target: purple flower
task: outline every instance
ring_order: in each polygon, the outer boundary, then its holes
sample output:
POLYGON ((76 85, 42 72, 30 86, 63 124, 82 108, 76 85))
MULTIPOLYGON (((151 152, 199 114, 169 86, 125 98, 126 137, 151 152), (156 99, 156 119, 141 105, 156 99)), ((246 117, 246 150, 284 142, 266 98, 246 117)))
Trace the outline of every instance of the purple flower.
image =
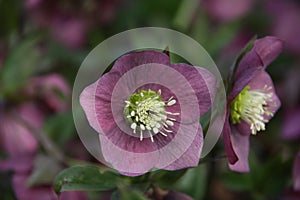
POLYGON ((32 97, 34 97, 38 99, 43 101, 52 111, 59 112, 64 111, 68 108, 70 103, 69 103, 68 99, 71 95, 71 92, 67 82, 66 81, 63 77, 57 74, 53 73, 54 74, 50 74, 42 76, 37 76, 35 77, 30 80, 29 85, 26 89, 26 94, 32 97))
POLYGON ((137 175, 145 173, 153 168, 174 170, 198 165, 203 141, 202 129, 199 123, 199 117, 205 113, 211 106, 212 98, 209 93, 214 93, 215 79, 211 73, 200 67, 195 67, 185 64, 171 64, 166 54, 154 51, 142 51, 128 54, 123 56, 116 61, 111 71, 103 75, 99 80, 85 88, 80 97, 80 102, 90 124, 99 134, 100 143, 103 156, 106 162, 121 173, 128 175, 137 175))
POLYGON ((38 143, 36 139, 33 135, 30 130, 23 126, 16 118, 16 114, 30 124, 35 128, 40 129, 42 126, 44 115, 35 104, 31 103, 27 103, 22 105, 21 105, 10 111, 5 111, 0 114, 0 136, 1 140, 0 145, 9 155, 10 158, 18 158, 25 155, 32 155, 36 152, 38 147, 38 143))
POLYGON ((295 54, 298 55, 300 54, 300 40, 299 38, 300 30, 299 26, 294 25, 299 23, 300 15, 300 8, 299 4, 295 1, 291 0, 268 0, 265 5, 267 12, 269 12, 272 18, 272 28, 271 30, 274 35, 284 40, 285 42, 285 48, 290 51, 290 52, 295 54))
POLYGON ((295 159, 293 169, 293 176, 294 190, 299 191, 300 191, 300 151, 299 151, 295 159))
POLYGON ((203 2, 209 16, 218 21, 225 22, 236 20, 244 16, 250 11, 253 6, 254 2, 253 0, 229 0, 225 1, 219 0, 206 0, 203 2))
POLYGON ((299 122, 300 116, 300 108, 298 107, 299 108, 294 108, 287 111, 283 119, 281 136, 283 139, 290 140, 299 140, 300 138, 300 126, 299 122))
POLYGON ((261 39, 256 40, 251 50, 245 54, 238 66, 233 78, 233 87, 228 97, 227 112, 223 133, 225 148, 227 155, 230 169, 235 171, 244 172, 249 171, 248 159, 249 147, 249 137, 252 133, 254 136, 258 132, 265 129, 266 123, 272 118, 274 114, 280 106, 280 101, 275 93, 274 86, 270 77, 266 71, 265 73, 265 68, 278 56, 282 49, 282 42, 278 39, 274 37, 266 37, 261 39))
POLYGON ((47 0, 24 0, 24 6, 28 12, 33 21, 39 26, 45 28, 49 28, 52 35, 60 42, 70 48, 77 48, 81 47, 86 44, 87 40, 88 31, 93 27, 110 23, 114 18, 116 11, 120 4, 121 0, 98 0, 100 1, 93 0, 88 2, 79 2, 75 4, 73 1, 67 0, 63 2, 47 0))

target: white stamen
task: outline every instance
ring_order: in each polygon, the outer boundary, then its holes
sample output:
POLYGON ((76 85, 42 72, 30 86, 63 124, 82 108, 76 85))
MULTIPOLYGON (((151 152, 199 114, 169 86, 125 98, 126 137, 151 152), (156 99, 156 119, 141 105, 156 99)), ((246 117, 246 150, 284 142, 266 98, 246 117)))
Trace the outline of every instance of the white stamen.
POLYGON ((163 130, 169 133, 172 133, 174 131, 163 128, 163 130))
POLYGON ((156 135, 159 131, 155 126, 153 129, 153 131, 156 135))
POLYGON ((181 113, 173 113, 167 111, 164 113, 168 114, 173 115, 179 115, 181 113))
POLYGON ((176 102, 176 100, 174 99, 170 101, 166 104, 169 106, 171 106, 175 104, 176 102))
POLYGON ((144 140, 143 139, 143 133, 141 129, 140 131, 140 141, 144 140))
POLYGON ((171 121, 167 120, 166 123, 167 125, 172 126, 175 124, 171 121))
POLYGON ((154 141, 153 137, 150 131, 148 131, 150 136, 151 142, 155 142, 154 141))
POLYGON ((142 124, 140 124, 140 126, 141 130, 145 130, 145 126, 142 124))
POLYGON ((161 131, 159 131, 159 133, 166 137, 167 137, 167 134, 166 134, 161 131))
POLYGON ((137 124, 136 123, 132 123, 131 125, 131 129, 135 130, 137 126, 137 124))
POLYGON ((166 116, 169 115, 178 115, 181 113, 174 113, 166 111, 165 108, 167 106, 172 106, 178 102, 171 96, 167 101, 163 101, 161 97, 161 90, 159 89, 156 93, 149 89, 148 92, 144 90, 137 93, 133 95, 137 95, 131 100, 131 96, 128 101, 125 101, 124 113, 130 113, 125 116, 127 117, 129 122, 132 122, 132 117, 134 121, 130 126, 134 133, 140 130, 140 141, 142 141, 144 137, 143 131, 147 130, 149 132, 149 136, 152 142, 154 142, 153 136, 159 133, 167 138, 167 133, 172 133, 173 131, 168 129, 168 126, 173 126, 176 119, 166 116))
POLYGON ((231 105, 231 119, 234 124, 239 123, 241 119, 248 123, 250 126, 251 132, 255 135, 258 131, 265 130, 265 125, 269 120, 264 117, 267 116, 273 116, 273 111, 268 109, 272 104, 272 93, 267 93, 267 91, 273 89, 265 85, 262 89, 258 89, 250 90, 250 86, 246 86, 240 94, 234 100, 231 105))
POLYGON ((135 116, 135 112, 133 111, 131 111, 131 116, 135 116))

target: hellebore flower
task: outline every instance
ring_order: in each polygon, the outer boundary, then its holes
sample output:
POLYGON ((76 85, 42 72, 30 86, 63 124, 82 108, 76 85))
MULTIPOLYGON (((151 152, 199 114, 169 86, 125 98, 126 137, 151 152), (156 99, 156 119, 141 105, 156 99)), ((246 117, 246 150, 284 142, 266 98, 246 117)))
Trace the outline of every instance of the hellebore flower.
POLYGON ((245 54, 238 65, 233 78, 233 85, 228 98, 226 119, 223 132, 225 148, 227 155, 230 169, 235 171, 244 172, 248 172, 249 170, 248 160, 249 146, 249 137, 252 133, 254 136, 258 132, 265 129, 266 124, 273 116, 281 104, 275 92, 273 83, 265 68, 278 56, 282 49, 282 42, 278 39, 274 37, 266 37, 261 39, 256 40, 251 50, 245 54))
POLYGON ((300 151, 299 151, 295 159, 293 169, 293 180, 294 190, 299 191, 300 191, 300 151))
POLYGON ((171 64, 167 55, 163 53, 148 50, 139 52, 130 53, 119 58, 114 64, 111 70, 94 83, 84 89, 80 97, 80 103, 86 115, 90 125, 99 133, 99 139, 104 160, 121 173, 133 176, 145 173, 153 168, 173 170, 190 167, 198 165, 202 147, 203 139, 202 129, 199 123, 199 117, 205 113, 211 106, 213 98, 210 94, 214 93, 216 81, 213 75, 205 69, 184 64, 171 64))

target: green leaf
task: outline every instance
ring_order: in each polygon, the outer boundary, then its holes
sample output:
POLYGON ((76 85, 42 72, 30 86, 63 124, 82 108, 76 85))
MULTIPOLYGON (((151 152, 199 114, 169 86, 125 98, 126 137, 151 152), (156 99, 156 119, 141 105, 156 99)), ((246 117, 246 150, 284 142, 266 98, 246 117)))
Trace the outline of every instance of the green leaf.
POLYGON ((116 188, 117 182, 119 181, 119 177, 114 173, 110 171, 104 171, 100 167, 94 166, 74 166, 63 171, 55 178, 54 183, 54 189, 57 194, 63 191, 72 191, 76 190, 85 191, 107 191, 116 188))
POLYGON ((207 178, 207 172, 208 174, 207 165, 202 164, 204 165, 199 165, 198 167, 189 169, 183 177, 179 179, 177 183, 175 185, 176 190, 177 190, 186 194, 187 194, 195 199, 203 199, 205 194, 207 185, 206 186, 207 178))
POLYGON ((186 173, 187 169, 184 169, 180 170, 172 171, 160 170, 152 172, 152 175, 151 180, 157 184, 158 186, 163 187, 168 187, 168 188, 174 184, 175 184, 178 179, 179 179, 186 173))
POLYGON ((237 31, 240 27, 239 28, 240 23, 236 22, 231 22, 233 23, 224 24, 219 26, 217 30, 213 32, 213 34, 210 38, 212 39, 209 41, 209 45, 207 45, 207 50, 210 54, 213 57, 217 56, 220 51, 223 47, 228 45, 228 44, 236 35, 237 31))
POLYGON ((179 28, 183 30, 187 30, 192 24, 190 24, 195 13, 197 8, 199 7, 200 1, 198 0, 192 0, 188 1, 182 1, 180 6, 176 14, 174 21, 174 25, 179 28))
POLYGON ((3 67, 0 74, 0 81, 1 89, 7 94, 13 94, 15 91, 24 86, 29 77, 34 73, 37 66, 37 62, 41 55, 39 51, 35 48, 38 40, 36 37, 25 40, 12 49, 10 54, 7 57, 3 64, 3 67))
POLYGON ((250 174, 243 174, 235 172, 228 172, 222 176, 222 180, 223 184, 229 188, 230 188, 236 191, 248 191, 252 189, 252 185, 251 178, 249 175, 250 174))
POLYGON ((65 113, 60 113, 56 115, 52 116, 48 118, 47 119, 45 123, 44 128, 45 131, 51 139, 57 143, 62 145, 71 138, 75 135, 74 129, 75 131, 75 129, 71 112, 63 112, 65 113))
POLYGON ((19 1, 15 0, 5 1, 7 0, 0 0, 0 24, 1 22, 0 31, 0 38, 8 37, 11 33, 17 29, 18 21, 19 16, 20 18, 21 13, 20 9, 20 5, 19 1))

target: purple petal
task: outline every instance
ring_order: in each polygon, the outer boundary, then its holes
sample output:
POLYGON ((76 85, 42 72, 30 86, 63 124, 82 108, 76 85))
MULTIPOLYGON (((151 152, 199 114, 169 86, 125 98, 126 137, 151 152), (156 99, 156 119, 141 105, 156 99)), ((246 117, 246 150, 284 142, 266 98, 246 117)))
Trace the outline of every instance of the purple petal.
POLYGON ((252 49, 252 50, 245 55, 238 66, 237 70, 234 76, 234 84, 231 92, 229 98, 230 101, 232 101, 255 76, 257 72, 258 71, 263 69, 263 64, 258 54, 252 49))
POLYGON ((231 128, 229 122, 229 114, 226 114, 225 122, 223 130, 223 136, 225 149, 228 160, 230 164, 233 164, 237 162, 238 158, 233 147, 233 145, 231 141, 231 128))
POLYGON ((245 135, 250 135, 251 133, 250 125, 246 122, 242 120, 241 122, 230 126, 234 126, 240 134, 244 135, 247 136, 245 135))
POLYGON ((122 75, 124 74, 131 69, 135 67, 137 67, 144 64, 155 63, 167 65, 170 65, 170 58, 165 54, 160 52, 149 50, 148 51, 134 52, 130 53, 119 58, 115 63, 111 71, 112 72, 118 72, 122 75))
POLYGON ((85 88, 80 95, 80 104, 82 107, 84 111, 90 125, 92 127, 99 133, 101 133, 103 132, 98 124, 95 107, 95 93, 97 86, 97 82, 95 83, 90 85, 85 88))
POLYGON ((198 98, 199 106, 200 111, 201 115, 205 114, 211 107, 213 99, 214 99, 216 87, 216 78, 209 71, 205 69, 200 67, 196 67, 180 63, 182 64, 172 64, 171 67, 175 69, 183 75, 189 82, 194 91, 193 91, 197 97, 198 98))
MULTIPOLYGON (((268 73, 263 70, 262 70, 257 73, 257 74, 251 81, 249 84, 250 88, 250 90, 261 89, 262 89, 266 86, 270 88, 271 89, 265 92, 268 93, 272 93, 272 98, 267 102, 268 104, 268 109, 274 113, 280 108, 281 104, 281 103, 277 95, 276 96, 275 88, 273 84, 272 80, 268 73)), ((265 119, 269 119, 273 117, 271 116, 265 116, 265 119)))
POLYGON ((274 61, 281 52, 283 49, 283 42, 279 39, 275 37, 271 36, 266 36, 266 37, 256 40, 253 48, 259 56, 262 61, 264 67, 268 66, 270 63, 274 61))
POLYGON ((19 173, 27 173, 31 171, 33 166, 33 157, 35 156, 29 155, 23 155, 25 156, 13 157, 7 160, 0 160, 0 170, 5 171, 13 170, 14 172, 19 173))
POLYGON ((248 162, 249 146, 249 135, 242 135, 234 128, 236 127, 232 127, 232 131, 231 135, 230 135, 233 148, 238 158, 238 161, 233 164, 229 164, 230 169, 234 171, 241 172, 248 172, 250 171, 248 162))
MULTIPOLYGON (((195 164, 195 160, 198 156, 194 156, 189 155, 190 151, 186 151, 191 147, 193 141, 195 144, 200 144, 200 149, 202 145, 200 140, 194 142, 193 134, 186 134, 188 133, 192 133, 194 130, 199 128, 199 122, 193 124, 187 125, 181 124, 180 129, 169 144, 163 147, 151 152, 143 153, 130 152, 117 146, 111 142, 111 140, 107 139, 106 136, 99 135, 103 154, 106 161, 111 164, 113 168, 126 175, 138 175, 147 172, 153 168, 164 169, 177 160, 186 152, 189 154, 182 156, 184 157, 171 168, 175 170, 177 166, 178 168, 184 166, 184 164, 179 162, 185 160, 186 162, 189 158, 189 165, 195 164)), ((127 145, 138 145, 139 143, 143 144, 144 140, 140 142, 137 137, 134 143, 127 145)), ((158 136, 154 136, 154 145, 156 145, 158 136)), ((127 141, 119 141, 126 144, 127 141)), ((198 146, 196 152, 199 152, 198 146)), ((135 137, 130 137, 133 139, 135 137)))
POLYGON ((300 139, 300 125, 299 121, 300 117, 300 108, 296 108, 295 110, 288 111, 285 115, 282 126, 281 137, 287 140, 295 140, 300 139))
POLYGON ((239 64, 236 72, 234 76, 235 81, 230 99, 233 99, 251 80, 255 77, 258 72, 267 67, 281 52, 283 48, 283 42, 275 37, 268 36, 261 39, 256 40, 253 47, 242 59, 239 64))
POLYGON ((198 132, 192 144, 191 145, 183 155, 170 165, 163 169, 171 170, 174 170, 191 167, 195 167, 198 166, 199 161, 203 144, 203 137, 202 128, 199 126, 198 132))
POLYGON ((293 169, 293 175, 294 189, 298 191, 300 191, 300 151, 299 151, 295 159, 293 169))
MULTIPOLYGON (((120 148, 116 145, 111 142, 111 140, 100 134, 99 139, 101 144, 102 152, 106 162, 111 163, 112 167, 125 175, 139 175, 148 172, 154 165, 154 163, 157 163, 159 159, 159 155, 155 152, 151 152, 146 154, 142 153, 138 153, 130 152, 124 150, 120 148)), ((134 138, 138 141, 135 142, 139 142, 138 139, 134 138)))
POLYGON ((30 95, 35 96, 37 96, 45 101, 49 107, 55 111, 62 111, 66 110, 69 106, 68 103, 67 98, 70 97, 71 93, 70 89, 67 83, 63 78, 63 77, 57 74, 48 74, 50 75, 34 77, 30 82, 26 92, 30 95), (59 93, 61 93, 63 98, 62 99, 59 93))
POLYGON ((44 116, 38 108, 32 103, 28 103, 20 106, 15 110, 5 113, 0 114, 0 130, 1 144, 6 151, 8 152, 11 157, 23 155, 31 154, 35 153, 38 147, 38 144, 36 139, 31 132, 31 131, 26 128, 22 123, 18 121, 17 117, 19 117, 26 121, 29 124, 35 128, 41 129, 44 116))
POLYGON ((54 192, 50 186, 49 187, 45 186, 35 187, 29 188, 26 186, 26 182, 28 178, 28 175, 18 175, 20 174, 13 176, 13 180, 12 182, 14 191, 17 198, 17 199, 24 200, 35 199, 44 200, 57 199, 57 198, 54 192))

